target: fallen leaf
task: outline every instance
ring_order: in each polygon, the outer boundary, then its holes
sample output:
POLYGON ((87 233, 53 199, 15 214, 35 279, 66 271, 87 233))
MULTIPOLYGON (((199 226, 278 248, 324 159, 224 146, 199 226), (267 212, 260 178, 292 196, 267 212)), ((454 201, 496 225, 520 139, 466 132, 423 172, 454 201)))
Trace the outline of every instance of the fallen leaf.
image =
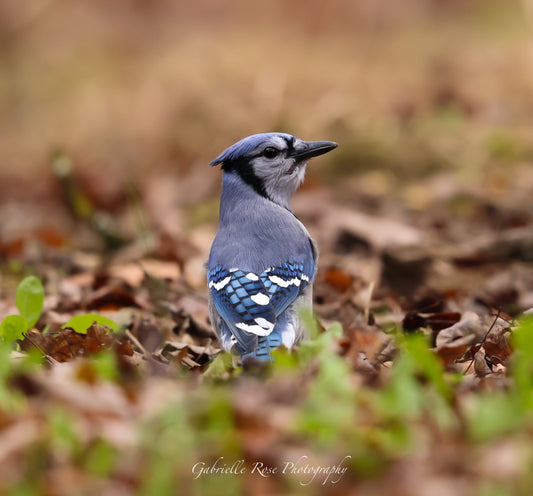
POLYGON ((512 352, 510 344, 510 332, 507 326, 496 325, 487 336, 483 346, 487 356, 492 362, 494 357, 501 363, 505 364, 510 356, 512 352))
POLYGON ((326 271, 324 278, 326 283, 340 292, 345 292, 351 288, 353 281, 353 277, 339 269, 335 268, 331 268, 326 271))
POLYGON ((469 347, 477 340, 481 330, 481 322, 479 316, 472 312, 465 312, 461 320, 450 327, 443 330, 438 333, 436 339, 436 350, 445 365, 449 364, 464 356, 469 347))
POLYGON ((85 304, 86 310, 116 310, 125 307, 131 307, 142 308, 144 307, 132 293, 124 288, 113 286, 110 287, 106 286, 101 288, 92 294, 85 304))
POLYGON ((86 334, 80 334, 69 328, 62 330, 56 334, 42 334, 37 329, 32 329, 26 334, 24 348, 25 349, 29 346, 37 346, 43 353, 60 362, 66 362, 76 357, 92 355, 112 346, 113 338, 109 333, 107 329, 98 325, 93 325, 88 329, 86 334))

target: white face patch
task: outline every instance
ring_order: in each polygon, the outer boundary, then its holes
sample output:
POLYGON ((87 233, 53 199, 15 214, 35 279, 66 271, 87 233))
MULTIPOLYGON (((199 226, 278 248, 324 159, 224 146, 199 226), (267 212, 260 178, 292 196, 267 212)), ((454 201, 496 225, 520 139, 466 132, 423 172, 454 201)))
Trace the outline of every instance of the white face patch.
POLYGON ((255 281, 259 280, 259 277, 255 274, 251 272, 247 274, 244 276, 251 281, 255 281))
MULTIPOLYGON (((268 158, 262 155, 254 158, 251 162, 255 175, 261 180, 268 196, 275 202, 285 207, 289 207, 290 199, 296 190, 304 180, 307 162, 297 163, 295 159, 285 155, 288 148, 287 142, 282 137, 277 136, 270 138, 269 142, 262 144, 262 150, 270 146, 280 151, 278 155, 272 158, 268 158)), ((301 140, 296 139, 293 146, 297 148, 301 140)))

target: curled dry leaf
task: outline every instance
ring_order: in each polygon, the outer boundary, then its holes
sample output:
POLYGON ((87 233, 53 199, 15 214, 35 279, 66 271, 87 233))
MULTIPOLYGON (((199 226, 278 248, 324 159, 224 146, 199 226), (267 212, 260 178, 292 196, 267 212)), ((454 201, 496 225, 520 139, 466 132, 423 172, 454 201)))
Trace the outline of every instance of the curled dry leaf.
POLYGON ((343 293, 348 290, 349 290, 352 285, 353 281, 353 277, 339 269, 335 268, 331 268, 326 271, 324 278, 326 283, 330 286, 337 290, 338 292, 343 293))
POLYGON ((163 334, 157 325, 151 319, 143 318, 132 328, 132 333, 138 338, 139 342, 147 352, 152 353, 159 349, 163 343, 164 339, 163 334))
POLYGON ((466 352, 471 345, 475 342, 481 331, 481 322, 479 316, 472 312, 466 312, 461 319, 461 320, 450 327, 439 332, 436 338, 436 350, 445 365, 449 364, 461 358, 466 352))
POLYGON ((180 341, 167 341, 161 353, 166 358, 170 360, 173 358, 188 368, 196 368, 207 364, 220 350, 210 345, 206 346, 199 346, 192 344, 186 344, 180 341))
POLYGON ((428 327, 437 332, 450 327, 461 320, 461 314, 457 312, 445 312, 429 314, 424 314, 413 312, 407 313, 402 322, 402 327, 407 331, 412 331, 424 327, 428 327))
POLYGON ((491 373, 492 373, 491 367, 487 361, 486 353, 483 347, 481 347, 474 356, 474 370, 477 377, 483 377, 491 373))
POLYGON ((43 353, 60 362, 65 362, 79 356, 83 356, 92 355, 105 349, 110 347, 113 342, 113 338, 105 327, 94 324, 88 329, 86 334, 80 334, 69 328, 64 329, 56 334, 43 334, 35 329, 31 329, 27 334, 25 339, 26 345, 33 345, 40 349, 43 353))
POLYGON ((487 336, 483 346, 487 356, 491 362, 498 361, 496 362, 505 363, 510 356, 512 351, 510 344, 510 331, 506 326, 496 325, 487 336))
POLYGON ((116 310, 125 307, 132 307, 141 308, 145 307, 133 293, 121 287, 109 287, 105 286, 94 292, 86 303, 86 310, 116 310))
POLYGON ((390 337, 380 329, 374 326, 368 326, 350 330, 341 338, 339 343, 344 355, 350 359, 355 366, 360 362, 361 356, 373 363, 378 355, 386 346, 390 339, 390 337))
POLYGON ((383 269, 382 275, 384 283, 391 287, 394 291, 400 294, 408 295, 412 294, 424 285, 432 263, 432 259, 421 248, 405 247, 396 247, 385 250, 382 255, 383 269))

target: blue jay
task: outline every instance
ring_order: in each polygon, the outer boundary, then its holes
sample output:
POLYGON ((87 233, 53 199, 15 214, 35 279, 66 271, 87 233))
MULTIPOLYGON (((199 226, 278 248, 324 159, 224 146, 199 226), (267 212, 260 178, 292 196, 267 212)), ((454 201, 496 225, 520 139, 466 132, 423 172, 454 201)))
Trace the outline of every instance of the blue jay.
POLYGON ((307 142, 284 133, 264 133, 247 137, 228 148, 209 165, 220 165, 223 171, 219 226, 209 256, 207 277, 211 321, 223 348, 240 356, 242 361, 249 357, 261 360, 271 360, 270 350, 281 345, 290 348, 304 336, 299 321, 299 313, 302 307, 312 308, 312 283, 314 278, 318 253, 315 244, 304 226, 293 213, 290 207, 290 198, 303 181, 308 159, 332 151, 338 144, 327 141, 307 142))

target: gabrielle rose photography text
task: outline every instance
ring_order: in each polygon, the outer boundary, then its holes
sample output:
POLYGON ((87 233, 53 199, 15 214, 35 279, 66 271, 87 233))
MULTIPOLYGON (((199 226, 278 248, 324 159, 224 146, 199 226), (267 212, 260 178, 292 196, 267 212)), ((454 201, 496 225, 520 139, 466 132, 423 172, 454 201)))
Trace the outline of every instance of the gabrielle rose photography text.
POLYGON ((295 461, 286 461, 276 466, 268 465, 260 461, 256 461, 245 465, 244 458, 231 463, 224 462, 224 457, 220 457, 214 462, 210 464, 203 462, 198 462, 191 468, 195 480, 203 476, 216 475, 243 475, 249 472, 265 478, 277 474, 291 475, 297 477, 300 485, 305 486, 310 484, 316 480, 321 480, 322 486, 327 483, 336 484, 340 480, 347 470, 347 466, 342 465, 352 457, 349 455, 345 456, 339 463, 331 465, 321 465, 308 462, 308 456, 304 455, 295 461))

